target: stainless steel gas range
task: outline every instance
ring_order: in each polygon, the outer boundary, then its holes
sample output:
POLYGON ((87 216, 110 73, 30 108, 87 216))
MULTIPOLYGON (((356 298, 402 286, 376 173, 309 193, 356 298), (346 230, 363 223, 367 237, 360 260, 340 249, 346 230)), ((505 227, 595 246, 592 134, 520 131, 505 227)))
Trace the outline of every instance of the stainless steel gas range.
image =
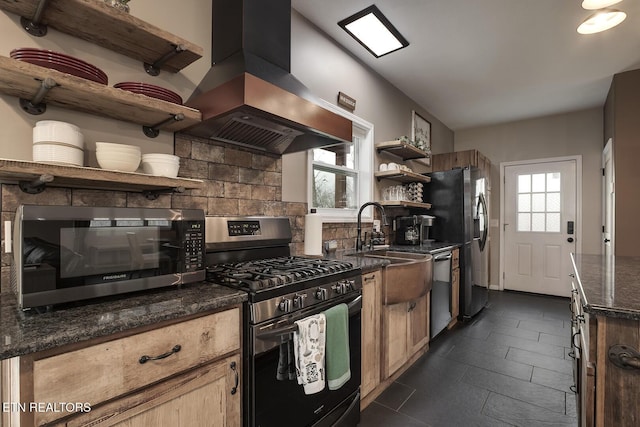
POLYGON ((244 310, 243 353, 243 413, 245 426, 356 426, 359 421, 361 365, 361 270, 344 261, 291 256, 289 247, 292 237, 289 219, 285 217, 207 217, 205 226, 207 281, 246 291, 249 298, 244 310), (292 335, 296 328, 295 321, 319 313, 342 302, 349 306, 349 348, 351 379, 338 390, 325 389, 318 393, 306 395, 295 379, 283 374, 282 367, 286 366, 292 344, 292 335))

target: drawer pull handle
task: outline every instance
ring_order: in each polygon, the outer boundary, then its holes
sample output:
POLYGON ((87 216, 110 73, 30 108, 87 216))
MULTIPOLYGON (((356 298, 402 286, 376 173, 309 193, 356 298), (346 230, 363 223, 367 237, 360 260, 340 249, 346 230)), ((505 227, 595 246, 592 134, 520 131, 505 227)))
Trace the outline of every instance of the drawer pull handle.
POLYGON ((570 389, 573 393, 578 394, 577 386, 576 385, 572 385, 571 384, 570 389))
POLYGON ((610 347, 608 353, 610 361, 616 366, 625 369, 640 369, 640 354, 635 349, 628 347, 624 345, 615 345, 610 347))
POLYGON ((370 276, 368 276, 363 279, 366 281, 373 280, 375 277, 375 275, 373 274, 370 276))
POLYGON ((166 358, 172 355, 173 354, 178 353, 181 349, 181 345, 178 344, 173 347, 170 351, 157 356, 152 356, 144 355, 140 357, 139 362, 141 364, 143 364, 150 360, 158 360, 166 358))
POLYGON ((231 370, 234 371, 235 375, 235 384, 233 388, 231 389, 231 393, 232 395, 236 394, 239 383, 239 376, 236 363, 234 360, 230 365, 231 370))

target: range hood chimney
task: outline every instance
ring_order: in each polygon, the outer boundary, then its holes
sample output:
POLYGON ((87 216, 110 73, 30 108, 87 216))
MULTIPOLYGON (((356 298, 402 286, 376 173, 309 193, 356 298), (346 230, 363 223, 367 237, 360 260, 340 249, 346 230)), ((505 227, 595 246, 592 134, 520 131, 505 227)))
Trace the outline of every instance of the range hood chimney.
POLYGON ((198 109, 202 112, 204 121, 184 131, 189 134, 259 149, 270 153, 283 154, 352 141, 352 125, 351 121, 320 106, 309 90, 290 73, 291 10, 290 0, 212 0, 212 66, 185 105, 198 109))

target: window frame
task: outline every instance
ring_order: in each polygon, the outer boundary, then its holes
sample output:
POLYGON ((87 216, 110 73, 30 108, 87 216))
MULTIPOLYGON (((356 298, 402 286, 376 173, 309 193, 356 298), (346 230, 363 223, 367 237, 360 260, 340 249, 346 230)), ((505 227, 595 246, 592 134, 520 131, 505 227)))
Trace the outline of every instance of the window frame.
MULTIPOLYGON (((366 201, 372 200, 374 190, 373 186, 374 180, 373 168, 374 160, 373 154, 374 128, 373 124, 324 100, 319 100, 323 107, 352 121, 353 127, 352 134, 362 134, 362 139, 356 151, 357 168, 347 170, 356 172, 357 180, 356 209, 330 208, 317 208, 313 206, 314 163, 313 158, 313 149, 307 150, 307 202, 309 209, 313 208, 317 209, 317 213, 322 217, 323 222, 338 222, 355 223, 357 219, 357 213, 360 206, 366 201)), ((373 221, 373 209, 366 209, 362 215, 362 220, 373 221)), ((325 168, 344 172, 344 167, 339 166, 331 167, 325 168)))

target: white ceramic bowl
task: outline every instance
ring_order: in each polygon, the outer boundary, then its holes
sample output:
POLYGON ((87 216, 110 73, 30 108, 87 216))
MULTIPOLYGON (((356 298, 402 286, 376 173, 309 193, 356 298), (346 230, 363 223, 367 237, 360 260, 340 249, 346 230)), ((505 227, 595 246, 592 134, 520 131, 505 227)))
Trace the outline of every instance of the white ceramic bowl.
POLYGON ((50 143, 40 142, 32 146, 33 160, 37 162, 59 164, 80 166, 84 166, 84 151, 78 147, 70 146, 54 142, 50 143))
POLYGON ((33 143, 35 144, 45 142, 43 143, 54 142, 74 146, 83 149, 84 147, 84 137, 77 126, 69 123, 56 121, 38 121, 33 129, 33 143))
POLYGON ((115 143, 105 142, 96 142, 96 152, 109 152, 121 154, 124 153, 131 153, 141 155, 141 148, 137 146, 133 145, 115 143))
POLYGON ((179 163, 180 158, 177 156, 169 154, 157 153, 149 153, 147 154, 143 154, 142 156, 142 160, 145 161, 151 161, 153 160, 169 162, 176 164, 180 164, 179 163))
POLYGON ((174 160, 152 159, 142 159, 142 167, 143 171, 147 174, 159 176, 172 177, 177 177, 180 165, 178 160, 177 164, 174 160))
POLYGON ((96 158, 99 165, 102 169, 126 172, 133 172, 137 170, 140 165, 141 158, 139 153, 137 154, 129 154, 125 155, 116 153, 96 151, 96 158))

